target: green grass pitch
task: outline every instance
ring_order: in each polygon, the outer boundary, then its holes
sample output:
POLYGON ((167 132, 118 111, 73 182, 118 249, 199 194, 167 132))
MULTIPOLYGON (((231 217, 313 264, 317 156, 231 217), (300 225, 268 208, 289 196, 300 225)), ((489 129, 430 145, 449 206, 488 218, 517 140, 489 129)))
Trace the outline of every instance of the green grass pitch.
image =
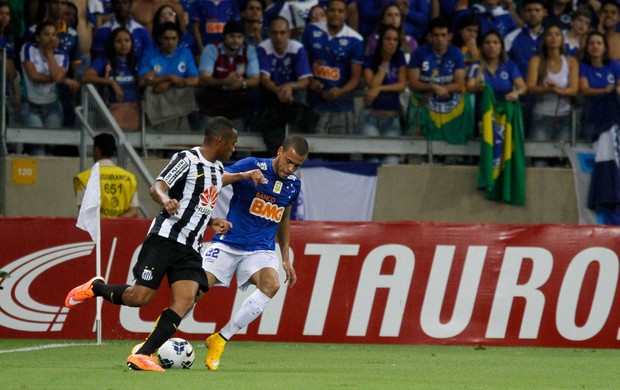
POLYGON ((464 389, 530 389, 534 388, 591 389, 618 389, 620 350, 600 349, 521 348, 493 347, 483 348, 443 346, 322 344, 318 343, 268 343, 233 341, 227 344, 219 371, 211 372, 204 365, 204 359, 207 351, 202 340, 190 340, 195 349, 197 359, 190 370, 168 370, 164 373, 128 371, 124 360, 138 341, 109 341, 99 345, 85 341, 30 340, 0 340, 1 388, 6 389, 259 389, 464 389))

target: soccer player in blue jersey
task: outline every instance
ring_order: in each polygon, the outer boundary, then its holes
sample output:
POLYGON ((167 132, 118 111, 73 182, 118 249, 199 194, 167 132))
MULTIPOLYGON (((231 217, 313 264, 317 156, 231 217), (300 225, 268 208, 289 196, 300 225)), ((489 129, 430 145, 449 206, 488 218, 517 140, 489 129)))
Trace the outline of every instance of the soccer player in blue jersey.
POLYGON ((227 172, 239 172, 259 168, 266 179, 265 183, 256 185, 246 181, 233 184, 233 195, 227 217, 232 227, 227 233, 216 235, 203 256, 203 264, 210 286, 219 285, 228 287, 235 272, 237 276, 237 284, 243 291, 251 284, 256 285, 256 289, 243 303, 240 309, 224 327, 207 338, 206 343, 209 350, 206 359, 206 367, 217 371, 226 342, 241 329, 249 324, 261 314, 280 288, 278 270, 280 261, 275 250, 275 242, 276 236, 282 257, 282 265, 286 275, 285 282, 292 286, 296 283, 297 277, 289 256, 289 219, 291 206, 299 196, 301 185, 300 179, 294 174, 306 160, 309 150, 308 144, 305 138, 299 135, 288 136, 279 148, 275 158, 246 158, 227 168, 227 172))
POLYGON ((224 233, 232 226, 227 221, 211 217, 221 187, 242 180, 250 180, 256 185, 265 181, 261 170, 255 167, 248 171, 237 171, 233 173, 224 173, 222 161, 228 160, 234 151, 237 138, 237 133, 229 119, 217 116, 207 123, 203 144, 190 150, 185 150, 175 154, 150 189, 151 198, 162 206, 162 211, 153 221, 132 272, 136 280, 133 286, 125 284, 116 285, 106 284, 100 275, 71 290, 65 299, 65 306, 71 308, 94 296, 100 296, 114 304, 135 307, 140 307, 151 303, 165 276, 170 286, 171 294, 170 305, 162 311, 153 330, 141 347, 127 358, 127 366, 133 370, 164 371, 152 354, 175 333, 183 317, 193 308, 195 298, 199 291, 207 291, 209 282, 201 266, 201 253, 203 234, 208 224, 217 232, 224 233))

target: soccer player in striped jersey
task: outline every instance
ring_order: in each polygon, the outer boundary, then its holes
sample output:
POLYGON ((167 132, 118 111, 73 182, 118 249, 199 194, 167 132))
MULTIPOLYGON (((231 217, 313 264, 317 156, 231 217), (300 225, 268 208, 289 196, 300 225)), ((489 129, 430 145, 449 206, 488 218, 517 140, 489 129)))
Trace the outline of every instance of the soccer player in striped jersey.
POLYGON ((224 219, 210 218, 222 186, 248 179, 256 186, 265 180, 260 168, 225 174, 222 161, 228 160, 234 151, 238 133, 227 118, 215 117, 207 123, 203 145, 189 150, 185 150, 175 154, 150 189, 151 198, 162 206, 162 211, 153 221, 132 272, 137 282, 132 286, 124 284, 116 285, 106 284, 101 276, 97 276, 70 291, 64 304, 70 308, 94 296, 101 296, 106 300, 115 304, 136 307, 144 306, 152 301, 163 279, 167 276, 171 292, 170 305, 160 315, 153 330, 141 347, 127 358, 128 367, 135 370, 164 371, 152 355, 160 346, 174 334, 182 319, 193 307, 195 298, 199 291, 206 292, 208 288, 208 280, 201 266, 201 250, 204 231, 209 224, 218 233, 226 233, 232 225, 224 219))
POLYGON ((234 272, 237 276, 237 285, 244 291, 251 283, 257 287, 243 303, 240 309, 220 331, 207 338, 206 344, 209 349, 206 359, 206 366, 212 370, 218 369, 224 346, 231 337, 258 317, 276 294, 280 287, 278 270, 280 261, 275 250, 275 240, 277 236, 282 258, 282 265, 286 275, 285 282, 292 286, 296 283, 297 277, 289 257, 289 219, 291 206, 298 198, 301 187, 300 179, 294 174, 307 159, 309 148, 306 139, 299 135, 291 135, 285 139, 274 158, 245 158, 227 168, 227 172, 241 172, 257 168, 261 170, 266 180, 259 184, 241 181, 234 184, 227 219, 232 224, 232 228, 215 236, 212 243, 207 249, 203 257, 203 264, 210 286, 217 285, 229 287, 234 272))

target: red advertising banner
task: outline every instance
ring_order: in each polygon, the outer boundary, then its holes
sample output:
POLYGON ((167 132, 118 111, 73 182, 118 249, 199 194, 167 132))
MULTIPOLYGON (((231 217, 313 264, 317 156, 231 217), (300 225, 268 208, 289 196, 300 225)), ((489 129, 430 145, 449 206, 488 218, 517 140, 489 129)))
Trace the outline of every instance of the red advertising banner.
MULTIPOLYGON (((284 284, 265 312, 235 339, 271 341, 406 344, 426 344, 619 348, 620 304, 617 299, 619 268, 620 228, 594 226, 457 224, 433 223, 356 223, 292 222, 291 254, 299 279, 292 289, 284 284)), ((12 274, 0 284, 0 338, 94 339, 95 299, 69 310, 63 306, 65 296, 70 289, 95 275, 95 248, 88 234, 76 228, 74 219, 32 218, 0 218, 0 269, 12 274)), ((150 220, 102 220, 102 269, 106 280, 113 284, 132 284, 131 272, 150 220)), ((181 323, 179 337, 198 340, 217 330, 226 323, 249 293, 240 291, 233 285, 230 289, 214 287, 181 323)), ((161 310, 167 306, 169 297, 167 286, 162 286, 155 300, 145 308, 127 308, 103 302, 103 339, 143 339, 150 331, 161 310)))

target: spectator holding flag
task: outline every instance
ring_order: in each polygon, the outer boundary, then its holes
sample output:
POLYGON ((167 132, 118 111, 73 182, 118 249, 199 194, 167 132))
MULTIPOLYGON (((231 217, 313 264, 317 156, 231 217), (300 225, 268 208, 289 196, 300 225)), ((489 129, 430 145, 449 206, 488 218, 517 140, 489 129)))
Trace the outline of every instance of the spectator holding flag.
POLYGON ((523 205, 525 201, 525 160, 523 140, 523 120, 518 98, 527 91, 526 85, 515 63, 507 58, 502 38, 496 30, 490 30, 483 36, 479 62, 472 65, 466 88, 471 92, 481 92, 482 124, 481 132, 482 136, 479 167, 478 187, 484 190, 487 199, 504 201, 512 204, 523 205))
POLYGON ((470 100, 464 98, 465 81, 464 60, 462 52, 450 44, 452 37, 447 20, 439 17, 430 21, 428 39, 429 43, 422 46, 414 52, 408 66, 409 87, 413 91, 408 118, 409 128, 419 125, 428 139, 441 140, 456 144, 465 142, 473 136, 473 111, 470 100))

